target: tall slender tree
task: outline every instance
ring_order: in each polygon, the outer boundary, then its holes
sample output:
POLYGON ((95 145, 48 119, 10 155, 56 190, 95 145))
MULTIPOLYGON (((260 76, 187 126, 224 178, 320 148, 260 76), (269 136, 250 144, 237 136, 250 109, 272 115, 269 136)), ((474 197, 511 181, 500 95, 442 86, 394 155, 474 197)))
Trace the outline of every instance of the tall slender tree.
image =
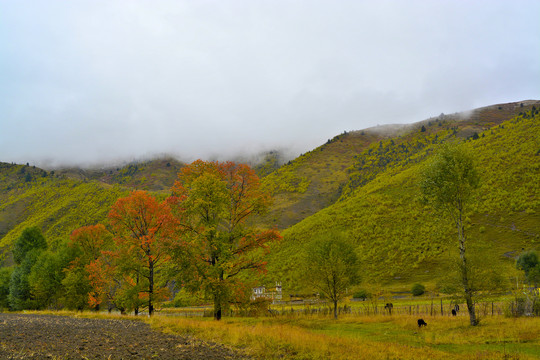
POLYGON ((239 282, 238 275, 247 270, 263 270, 265 266, 263 255, 268 243, 281 238, 277 230, 259 230, 247 223, 250 218, 266 210, 271 200, 269 195, 261 189, 259 178, 249 166, 230 162, 207 162, 198 160, 183 168, 172 190, 172 195, 169 200, 184 230, 189 243, 189 255, 182 258, 190 260, 185 263, 190 275, 184 278, 184 283, 194 289, 203 289, 212 297, 214 304, 214 318, 219 321, 232 291, 239 282))
POLYGON ((334 318, 338 319, 338 304, 346 294, 347 288, 359 281, 359 274, 358 261, 353 247, 348 241, 346 235, 338 231, 333 231, 320 234, 308 245, 304 261, 305 267, 304 272, 307 283, 312 286, 332 302, 334 309, 334 318))
POLYGON ((471 281, 470 267, 466 258, 467 240, 465 232, 465 219, 467 208, 471 201, 474 190, 478 187, 479 177, 474 164, 473 156, 461 145, 457 143, 446 143, 441 145, 439 151, 424 169, 422 179, 420 184, 424 201, 449 216, 456 226, 459 249, 461 282, 463 288, 465 300, 467 304, 471 325, 476 326, 478 322, 476 317, 473 296, 474 291, 471 281))
POLYGON ((16 266, 11 275, 9 295, 9 302, 11 310, 21 310, 27 308, 36 308, 37 304, 35 298, 32 294, 29 282, 29 276, 33 267, 37 261, 41 253, 47 249, 47 242, 41 231, 38 227, 30 227, 24 229, 21 235, 15 242, 13 250, 13 256, 16 266))

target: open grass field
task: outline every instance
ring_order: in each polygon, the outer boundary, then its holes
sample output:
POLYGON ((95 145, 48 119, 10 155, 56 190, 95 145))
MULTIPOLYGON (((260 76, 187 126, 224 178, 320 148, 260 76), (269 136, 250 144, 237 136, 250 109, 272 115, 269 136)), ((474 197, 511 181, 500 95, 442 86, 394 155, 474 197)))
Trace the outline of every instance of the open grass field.
POLYGON ((540 359, 540 318, 507 318, 502 316, 484 317, 478 327, 470 327, 466 316, 450 317, 423 317, 429 325, 420 329, 417 325, 418 316, 402 315, 384 316, 363 316, 345 315, 336 321, 328 317, 298 315, 267 318, 228 318, 218 322, 205 318, 155 317, 148 320, 151 325, 168 333, 186 333, 205 340, 218 342, 244 349, 254 357, 260 359, 540 359))

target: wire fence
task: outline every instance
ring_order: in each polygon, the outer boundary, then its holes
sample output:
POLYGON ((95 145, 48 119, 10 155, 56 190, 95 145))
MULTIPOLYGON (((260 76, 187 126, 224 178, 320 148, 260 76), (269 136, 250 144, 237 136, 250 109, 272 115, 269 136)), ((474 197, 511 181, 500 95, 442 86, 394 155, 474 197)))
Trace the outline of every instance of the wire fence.
MULTIPOLYGON (((421 317, 434 316, 468 316, 467 304, 454 301, 434 299, 431 303, 405 304, 394 304, 390 302, 385 303, 368 301, 355 301, 338 307, 338 315, 365 316, 375 316, 412 315, 421 317)), ((269 307, 247 308, 242 309, 231 308, 223 313, 224 316, 235 317, 266 316, 332 316, 334 313, 333 304, 322 301, 308 301, 304 302, 285 302, 269 307)), ((540 304, 526 303, 516 300, 506 300, 504 301, 483 301, 475 303, 475 312, 477 316, 485 317, 490 316, 540 316, 540 304)), ((196 311, 164 312, 162 315, 188 317, 213 317, 213 308, 207 308, 196 311)))

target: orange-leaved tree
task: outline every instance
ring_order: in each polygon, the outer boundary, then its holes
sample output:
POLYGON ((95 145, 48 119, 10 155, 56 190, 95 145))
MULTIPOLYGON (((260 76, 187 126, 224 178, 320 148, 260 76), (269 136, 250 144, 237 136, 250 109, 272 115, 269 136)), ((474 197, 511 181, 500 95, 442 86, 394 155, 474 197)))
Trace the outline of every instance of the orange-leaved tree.
POLYGON ((87 297, 87 301, 90 307, 98 309, 103 301, 107 299, 109 311, 112 309, 112 303, 116 286, 113 275, 115 267, 114 261, 111 257, 111 252, 113 247, 112 234, 101 224, 85 226, 73 231, 70 237, 70 246, 75 247, 79 250, 79 254, 66 270, 69 273, 74 276, 79 273, 84 274, 84 279, 70 282, 74 289, 70 292, 74 295, 87 297), (75 294, 77 288, 89 292, 86 294, 75 294), (88 282, 88 286, 81 286, 80 281, 88 282))
POLYGON ((185 237, 189 241, 188 254, 183 256, 189 270, 184 278, 184 284, 195 290, 203 290, 212 297, 214 304, 214 319, 221 319, 223 309, 239 281, 237 276, 246 270, 256 270, 263 271, 265 267, 264 256, 268 243, 281 238, 277 230, 259 230, 246 223, 250 218, 266 210, 271 200, 270 195, 261 189, 259 178, 249 166, 230 162, 207 162, 198 160, 182 169, 174 186, 169 201, 185 232, 185 237))
POLYGON ((114 240, 117 248, 119 265, 125 275, 131 277, 131 283, 139 289, 138 294, 147 305, 149 314, 153 315, 155 302, 160 300, 158 297, 163 289, 163 284, 158 281, 165 264, 170 260, 169 252, 175 247, 181 246, 181 241, 178 235, 177 220, 171 214, 170 208, 166 201, 160 202, 144 191, 135 191, 129 196, 118 200, 112 207, 108 216, 115 236, 114 240))

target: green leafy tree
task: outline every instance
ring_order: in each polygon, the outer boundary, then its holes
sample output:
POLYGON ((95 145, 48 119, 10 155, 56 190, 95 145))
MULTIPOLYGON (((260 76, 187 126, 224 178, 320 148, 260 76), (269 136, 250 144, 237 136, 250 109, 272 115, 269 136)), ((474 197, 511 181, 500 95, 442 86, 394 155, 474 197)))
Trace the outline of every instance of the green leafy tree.
POLYGON ((29 276, 34 265, 39 257, 40 253, 44 250, 40 249, 34 249, 27 252, 25 257, 21 264, 15 268, 11 276, 10 285, 9 301, 10 309, 18 311, 25 309, 37 309, 38 305, 34 296, 32 296, 29 280, 29 276))
POLYGON ((32 295, 29 280, 29 276, 34 265, 37 261, 40 255, 47 247, 47 243, 39 228, 35 227, 31 227, 23 230, 22 234, 16 241, 13 250, 13 254, 14 260, 17 265, 11 275, 10 286, 10 291, 8 299, 10 308, 14 310, 30 309, 34 309, 39 306, 32 295))
POLYGON ((66 275, 65 269, 74 258, 75 254, 72 248, 62 244, 56 251, 46 250, 41 252, 35 263, 32 267, 28 277, 28 281, 32 298, 34 299, 38 308, 42 308, 51 307, 57 309, 61 307, 60 301, 63 297, 63 289, 62 282, 66 275))
POLYGON ((338 304, 344 297, 347 289, 359 281, 358 268, 358 260, 353 247, 348 241, 346 236, 343 233, 334 231, 320 235, 308 245, 304 262, 305 266, 305 281, 322 294, 333 303, 334 313, 334 318, 337 319, 338 315, 338 304))
POLYGON ((411 291, 414 297, 415 296, 419 296, 424 294, 425 293, 425 289, 424 285, 417 283, 412 286, 411 291))
POLYGON ((424 169, 422 179, 420 184, 424 201, 450 217, 456 227, 459 247, 460 265, 461 285, 464 291, 464 297, 467 304, 470 320, 470 324, 474 326, 478 324, 475 312, 473 297, 474 293, 471 283, 466 254, 467 240, 465 233, 465 215, 473 193, 479 183, 479 177, 474 164, 473 157, 463 147, 456 143, 444 143, 437 153, 424 169))
POLYGON ((0 268, 0 309, 7 308, 9 307, 9 302, 8 300, 10 285, 11 276, 13 271, 13 268, 3 267, 4 268, 0 268))
POLYGON ((182 169, 173 188, 173 193, 169 200, 184 231, 183 236, 189 244, 179 258, 185 267, 183 282, 193 291, 203 290, 212 298, 214 305, 214 319, 220 320, 224 309, 232 295, 240 287, 239 275, 248 270, 264 270, 266 263, 262 260, 268 243, 281 238, 276 230, 260 230, 249 225, 248 221, 254 216, 266 210, 270 201, 270 195, 261 189, 259 178, 249 166, 232 163, 206 162, 198 160, 182 169))
POLYGON ((526 279, 529 284, 536 284, 540 283, 540 263, 538 255, 535 251, 528 251, 521 254, 516 261, 516 267, 519 269, 524 271, 526 279))
POLYGON ((88 295, 92 289, 88 279, 88 274, 83 267, 75 266, 73 267, 69 267, 65 269, 65 276, 61 282, 64 290, 63 304, 69 309, 81 311, 88 307, 88 295))
POLYGON ((43 308, 51 306, 57 308, 57 301, 60 296, 61 282, 64 276, 62 269, 67 264, 63 264, 59 258, 58 253, 49 250, 41 252, 41 253, 32 267, 28 276, 28 283, 31 295, 35 302, 36 308, 43 308))
POLYGON ((28 227, 30 228, 25 228, 19 238, 15 242, 13 250, 13 254, 14 260, 17 265, 21 264, 25 258, 27 253, 32 250, 37 249, 47 249, 47 244, 46 240, 41 231, 38 227, 28 227))

